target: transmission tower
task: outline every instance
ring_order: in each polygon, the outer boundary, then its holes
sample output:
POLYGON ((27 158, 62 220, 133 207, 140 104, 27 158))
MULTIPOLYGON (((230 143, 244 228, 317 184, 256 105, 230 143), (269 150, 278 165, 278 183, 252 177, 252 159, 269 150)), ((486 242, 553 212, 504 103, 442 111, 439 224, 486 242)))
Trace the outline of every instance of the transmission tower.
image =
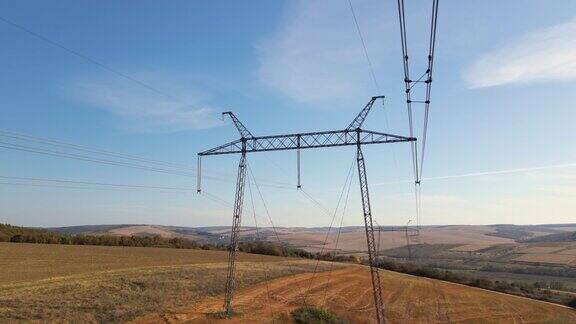
POLYGON ((228 262, 228 268, 224 306, 224 310, 228 315, 232 314, 233 308, 232 302, 235 285, 235 266, 239 240, 239 233, 241 222, 246 171, 246 163, 247 153, 271 151, 297 150, 297 167, 298 189, 300 185, 300 149, 323 148, 341 146, 356 146, 356 157, 363 210, 368 257, 371 275, 376 313, 376 317, 379 323, 384 323, 384 309, 380 279, 377 264, 377 248, 374 237, 374 230, 365 160, 362 150, 362 145, 404 142, 415 142, 416 138, 389 134, 366 130, 361 128, 376 100, 383 100, 385 96, 374 96, 344 130, 331 130, 327 131, 266 136, 253 136, 232 112, 225 112, 232 120, 240 134, 241 138, 214 148, 198 153, 198 174, 197 191, 201 193, 201 162, 203 156, 230 154, 241 154, 238 170, 228 262))

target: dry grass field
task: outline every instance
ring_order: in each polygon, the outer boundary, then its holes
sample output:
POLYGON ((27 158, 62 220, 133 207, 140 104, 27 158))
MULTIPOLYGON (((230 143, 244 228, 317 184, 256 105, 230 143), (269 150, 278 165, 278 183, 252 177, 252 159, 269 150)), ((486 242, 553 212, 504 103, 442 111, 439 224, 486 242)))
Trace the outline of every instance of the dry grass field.
MULTIPOLYGON (((327 272, 316 275, 315 280, 310 282, 311 274, 303 274, 281 278, 242 289, 236 295, 236 310, 240 315, 230 320, 215 320, 211 315, 219 310, 221 305, 221 297, 210 298, 203 302, 191 307, 185 307, 173 312, 151 315, 138 319, 136 323, 195 323, 218 322, 227 323, 282 322, 289 318, 289 312, 303 304, 303 296, 307 295, 306 302, 315 306, 329 308, 352 323, 375 323, 370 277, 368 268, 359 266, 351 266, 346 268, 333 271, 331 275, 327 272)), ((435 280, 416 277, 382 270, 381 274, 386 308, 386 317, 389 323, 576 323, 576 312, 566 307, 533 300, 435 280)))
POLYGON ((544 242, 542 243, 533 243, 527 244, 519 249, 518 252, 522 254, 513 260, 515 261, 534 263, 540 263, 562 265, 567 265, 576 266, 576 243, 570 242, 544 242))
MULTIPOLYGON (((489 235, 495 231, 487 226, 448 226, 450 227, 424 228, 420 231, 420 243, 425 244, 456 244, 469 245, 478 244, 484 247, 500 244, 513 243, 512 239, 505 238, 489 235)), ((280 235, 281 240, 297 247, 301 247, 307 250, 315 252, 321 250, 323 246, 326 250, 337 249, 348 252, 364 252, 366 249, 366 240, 363 228, 358 228, 353 230, 341 233, 336 247, 337 229, 334 229, 329 235, 324 246, 324 241, 326 237, 326 233, 320 232, 299 232, 280 235)), ((406 245, 405 231, 385 231, 380 234, 380 249, 384 250, 401 247, 406 245)))
POLYGON ((544 263, 553 264, 568 265, 572 265, 576 264, 576 255, 552 254, 543 254, 532 253, 528 254, 524 254, 512 260, 517 261, 535 263, 544 263))
MULTIPOLYGON (((227 253, 221 251, 186 250, 150 248, 53 245, 0 243, 0 323, 25 321, 78 323, 85 322, 124 322, 149 313, 164 311, 197 303, 207 297, 222 295, 225 281, 227 253)), ((240 287, 277 277, 312 271, 316 263, 310 260, 291 260, 284 258, 257 255, 239 254, 238 281, 240 287)), ((320 264, 320 270, 326 269, 328 264, 320 264)))
MULTIPOLYGON (((69 323, 100 322, 124 322, 131 321, 143 323, 170 322, 215 322, 215 318, 210 315, 221 310, 226 270, 226 252, 216 251, 110 247, 1 243, 0 251, 0 322, 65 322, 69 323)), ((258 255, 240 254, 237 270, 239 287, 235 301, 240 315, 229 322, 269 322, 288 319, 289 311, 301 305, 303 295, 307 295, 307 303, 328 307, 354 323, 369 322, 373 315, 373 308, 369 272, 362 266, 320 263, 317 275, 311 275, 316 263, 310 260, 292 259, 258 255)), ((502 322, 561 323, 576 322, 576 312, 561 306, 403 274, 383 271, 382 276, 387 317, 391 323, 458 322, 502 322)))
POLYGON ((159 235, 166 238, 171 238, 176 236, 175 233, 158 226, 146 225, 139 225, 135 226, 131 226, 125 227, 109 230, 109 234, 122 236, 143 235, 159 235))

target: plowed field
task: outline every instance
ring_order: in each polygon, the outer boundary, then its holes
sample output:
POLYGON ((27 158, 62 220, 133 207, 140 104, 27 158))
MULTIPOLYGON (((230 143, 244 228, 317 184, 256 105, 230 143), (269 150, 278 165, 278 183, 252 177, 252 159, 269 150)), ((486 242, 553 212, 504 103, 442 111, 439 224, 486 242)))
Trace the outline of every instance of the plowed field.
MULTIPOLYGON (((288 319, 290 311, 302 305, 306 296, 306 303, 328 308, 354 323, 375 323, 370 276, 366 267, 353 266, 333 271, 331 275, 327 272, 315 275, 309 273, 280 278, 239 290, 235 298, 235 309, 239 314, 230 320, 216 320, 213 315, 220 311, 222 306, 222 296, 215 297, 198 304, 174 312, 149 316, 139 319, 139 323, 155 323, 159 322, 178 323, 184 322, 189 323, 221 322, 229 323, 282 322, 288 319)), ((576 312, 568 308, 534 300, 449 283, 390 272, 382 271, 381 275, 388 322, 395 323, 565 323, 576 323, 576 312)))

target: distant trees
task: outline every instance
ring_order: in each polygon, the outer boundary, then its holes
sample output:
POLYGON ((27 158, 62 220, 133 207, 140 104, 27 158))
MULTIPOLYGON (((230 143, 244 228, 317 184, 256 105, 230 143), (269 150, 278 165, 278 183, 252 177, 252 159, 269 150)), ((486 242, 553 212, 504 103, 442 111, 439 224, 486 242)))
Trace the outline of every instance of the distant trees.
POLYGON ((563 232, 551 234, 529 238, 521 240, 516 240, 519 242, 533 243, 542 242, 576 242, 576 231, 570 231, 568 232, 563 232))
POLYGON ((287 257, 296 257, 312 259, 317 259, 326 261, 345 262, 350 262, 357 263, 360 261, 357 257, 349 255, 339 255, 335 253, 324 253, 316 252, 318 253, 309 252, 305 250, 291 247, 286 245, 280 245, 263 241, 259 241, 255 242, 242 242, 238 245, 241 252, 287 257))
POLYGON ((58 238, 58 234, 39 229, 29 228, 14 226, 7 224, 0 224, 0 242, 7 242, 16 241, 16 242, 29 240, 34 241, 38 241, 32 243, 48 243, 53 242, 54 238, 58 238), (18 236, 13 239, 14 236, 18 236))
MULTIPOLYGON (((230 247, 210 244, 202 244, 182 237, 164 238, 159 235, 141 236, 92 235, 85 235, 81 234, 73 235, 62 234, 41 229, 36 229, 14 226, 6 224, 0 224, 0 241, 6 242, 23 243, 78 245, 118 246, 133 247, 152 247, 186 249, 223 250, 229 249, 230 247)), ((280 245, 262 241, 254 242, 240 242, 239 249, 241 252, 286 257, 296 257, 321 260, 343 262, 360 262, 357 258, 353 256, 338 255, 334 253, 314 253, 284 245, 280 245)))
POLYGON ((54 244, 58 244, 60 239, 60 235, 56 233, 51 232, 39 229, 35 229, 29 228, 19 227, 6 224, 0 224, 0 242, 24 242, 35 243, 54 244))
POLYGON ((104 235, 72 235, 62 234, 41 229, 37 229, 13 226, 8 224, 0 224, 0 242, 27 243, 50 244, 92 245, 115 246, 144 247, 160 247, 186 249, 223 249, 210 245, 203 245, 188 239, 179 237, 171 238, 164 238, 158 235, 150 236, 126 236, 104 235))

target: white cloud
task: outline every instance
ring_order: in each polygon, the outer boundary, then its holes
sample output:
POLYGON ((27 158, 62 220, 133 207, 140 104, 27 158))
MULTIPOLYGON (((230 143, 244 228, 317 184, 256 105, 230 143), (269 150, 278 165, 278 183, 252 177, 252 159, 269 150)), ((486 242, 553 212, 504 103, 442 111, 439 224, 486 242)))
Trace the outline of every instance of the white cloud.
POLYGON ((186 84, 186 81, 175 77, 166 77, 158 75, 153 77, 141 78, 169 95, 165 96, 122 79, 106 75, 101 75, 73 81, 66 89, 67 93, 74 99, 94 107, 106 110, 123 118, 129 128, 140 131, 167 132, 209 128, 221 125, 221 121, 216 117, 218 109, 204 103, 206 97, 194 89, 184 88, 180 84, 186 84))
POLYGON ((480 56, 465 72, 464 77, 471 88, 477 88, 495 86, 507 84, 520 84, 538 82, 561 81, 576 81, 576 19, 568 22, 529 33, 505 46, 494 51, 480 56))
MULTIPOLYGON (((257 75, 261 82, 272 89, 298 102, 313 104, 324 104, 338 102, 345 104, 352 98, 373 96, 373 87, 368 66, 356 31, 347 1, 301 1, 295 4, 278 32, 269 40, 258 46, 261 64, 257 75)), ((382 8, 375 7, 379 3, 372 1, 354 1, 355 7, 373 65, 377 72, 381 67, 381 60, 377 59, 383 57, 386 47, 381 37, 386 22, 382 18, 382 8), (371 38, 368 33, 380 36, 371 38)))

